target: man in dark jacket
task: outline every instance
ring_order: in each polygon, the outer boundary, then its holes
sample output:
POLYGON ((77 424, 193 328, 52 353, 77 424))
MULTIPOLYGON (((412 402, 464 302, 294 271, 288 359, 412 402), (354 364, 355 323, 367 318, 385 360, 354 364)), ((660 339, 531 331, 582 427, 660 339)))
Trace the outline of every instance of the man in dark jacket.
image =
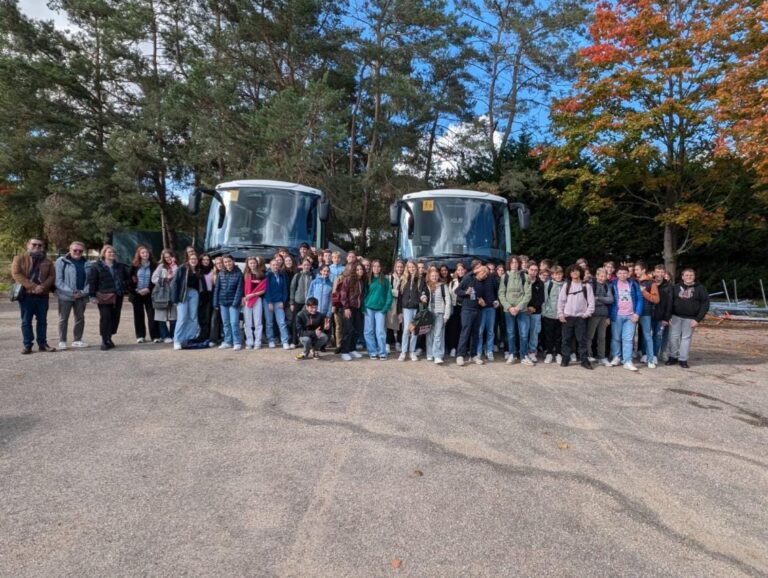
POLYGON ((701 284, 695 282, 695 271, 689 268, 682 271, 682 282, 674 286, 672 298, 672 312, 670 324, 669 351, 669 358, 665 365, 674 365, 679 362, 680 367, 685 368, 689 367, 688 361, 693 331, 704 318, 709 309, 709 297, 707 292, 701 284))
POLYGON ((32 328, 32 319, 36 318, 36 340, 40 351, 52 352, 56 350, 47 344, 47 317, 49 305, 49 295, 54 285, 55 273, 53 263, 47 258, 43 249, 43 240, 33 238, 27 242, 27 254, 14 257, 11 270, 13 281, 22 285, 24 289, 24 297, 19 300, 23 345, 22 354, 30 354, 35 340, 35 333, 32 328))
POLYGON ((538 361, 537 357, 538 341, 541 328, 541 319, 542 307, 545 299, 544 288, 544 282, 539 276, 539 266, 534 262, 530 262, 528 268, 528 274, 531 287, 531 298, 528 304, 527 309, 529 316, 528 357, 531 362, 535 363, 538 361))
POLYGON ((328 342, 329 338, 327 332, 330 328, 330 320, 323 314, 318 311, 318 300, 313 297, 309 297, 306 302, 305 307, 297 314, 296 321, 297 334, 300 342, 303 347, 303 352, 296 355, 297 359, 306 359, 310 357, 310 350, 312 350, 314 359, 319 357, 319 352, 328 342))
POLYGON ((669 324, 672 312, 672 294, 673 286, 666 278, 666 269, 664 264, 657 264, 654 269, 653 276, 658 287, 659 299, 659 303, 654 307, 652 315, 652 328, 654 347, 654 356, 660 361, 665 361, 668 343, 669 329, 669 324))
MULTIPOLYGON (((465 364, 464 357, 470 354, 470 341, 473 336, 477 338, 479 334, 481 311, 487 308, 493 308, 497 292, 489 275, 488 269, 483 263, 476 263, 471 274, 465 275, 455 292, 458 297, 463 299, 461 318, 462 326, 457 353, 457 365, 461 366, 465 364)), ((478 354, 474 362, 480 365, 484 363, 478 354)), ((494 328, 492 322, 490 328, 494 328)))

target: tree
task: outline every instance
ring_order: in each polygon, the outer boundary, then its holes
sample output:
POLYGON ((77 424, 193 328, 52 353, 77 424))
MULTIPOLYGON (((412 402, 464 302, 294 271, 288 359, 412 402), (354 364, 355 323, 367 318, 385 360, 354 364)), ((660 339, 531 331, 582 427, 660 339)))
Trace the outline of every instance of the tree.
POLYGON ((715 194, 721 185, 695 178, 713 156, 713 143, 717 130, 713 97, 728 63, 715 58, 721 38, 716 22, 722 3, 704 0, 656 2, 649 0, 621 0, 598 3, 590 30, 592 44, 581 50, 577 66, 578 78, 572 95, 554 102, 551 118, 562 146, 552 148, 544 164, 548 178, 566 178, 568 183, 561 197, 571 205, 579 203, 593 215, 610 206, 645 219, 651 218, 664 229, 663 252, 667 267, 674 273, 678 256, 710 240, 725 224, 725 200, 715 194), (622 194, 605 194, 617 184, 622 194))

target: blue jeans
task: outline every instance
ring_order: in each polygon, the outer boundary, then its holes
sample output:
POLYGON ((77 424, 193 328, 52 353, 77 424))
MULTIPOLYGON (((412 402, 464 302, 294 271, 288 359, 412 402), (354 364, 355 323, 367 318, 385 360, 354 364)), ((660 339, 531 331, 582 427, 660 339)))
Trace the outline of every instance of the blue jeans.
POLYGON ((176 320, 165 322, 167 321, 159 321, 157 322, 161 339, 165 339, 173 336, 175 333, 176 320), (170 324, 170 330, 168 329, 170 324))
POLYGON ((188 288, 186 297, 184 301, 177 304, 177 319, 174 334, 174 343, 180 345, 196 338, 200 330, 198 319, 199 295, 198 291, 194 289, 188 288))
POLYGON ((513 355, 517 355, 521 358, 528 354, 529 344, 529 315, 525 312, 521 311, 515 316, 505 311, 506 324, 507 334, 508 352, 513 355), (519 352, 517 348, 515 327, 517 330, 517 334, 520 337, 519 352))
POLYGON ((276 318, 282 344, 288 344, 289 340, 289 334, 286 322, 286 317, 285 310, 280 302, 274 303, 268 303, 263 299, 266 322, 266 329, 267 339, 270 344, 275 342, 274 323, 276 318), (272 312, 269 308, 270 304, 273 308, 272 312))
POLYGON ((651 316, 640 316, 639 323, 643 337, 643 345, 644 351, 642 352, 646 355, 648 363, 649 362, 653 361, 654 355, 654 343, 652 327, 652 320, 651 316))
POLYGON ((437 313, 435 316, 434 323, 431 331, 426 337, 426 353, 428 358, 439 359, 443 359, 445 350, 444 340, 445 330, 445 320, 442 313, 437 313))
POLYGON ((242 345, 239 323, 240 308, 232 306, 220 306, 220 310, 224 335, 223 343, 231 345, 242 345))
POLYGON ((496 312, 495 308, 489 306, 479 310, 479 316, 478 343, 476 350, 476 355, 479 356, 483 353, 483 337, 485 334, 485 350, 487 354, 493 354, 495 317, 496 312))
POLYGON ((537 353, 539 336, 541 329, 541 314, 529 314, 529 323, 528 346, 528 352, 535 354, 537 353))
POLYGON ((401 353, 410 352, 415 352, 417 339, 419 337, 411 334, 409 330, 409 325, 413 319, 418 309, 403 308, 402 313, 403 316, 402 329, 401 353))
POLYGON ((666 350, 669 332, 669 327, 664 325, 661 320, 653 320, 652 323, 653 340, 654 350, 654 356, 657 360, 661 352, 666 350))
POLYGON ((366 309, 364 313, 364 334, 365 342, 369 356, 378 356, 387 357, 386 346, 386 313, 383 311, 377 311, 370 309, 366 309))
POLYGON ((620 357, 622 363, 629 363, 632 359, 634 332, 635 334, 635 323, 633 323, 630 316, 623 316, 617 315, 616 319, 611 321, 612 333, 611 353, 612 357, 620 357))
POLYGON ((32 328, 32 323, 33 317, 36 318, 37 345, 42 346, 47 345, 47 315, 49 307, 49 300, 48 295, 42 296, 31 294, 27 294, 19 303, 21 319, 21 326, 24 348, 31 348, 35 340, 35 335, 32 328))

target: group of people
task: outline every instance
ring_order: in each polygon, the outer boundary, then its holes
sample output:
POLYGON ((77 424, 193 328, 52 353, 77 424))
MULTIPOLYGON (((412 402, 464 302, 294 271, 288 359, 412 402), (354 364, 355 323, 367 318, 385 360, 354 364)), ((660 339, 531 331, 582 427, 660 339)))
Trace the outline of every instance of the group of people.
POLYGON ((24 288, 19 301, 24 354, 31 353, 35 341, 34 318, 39 351, 56 351, 47 343, 46 329, 49 293, 56 290, 59 316, 59 349, 67 349, 69 318, 74 316, 73 348, 86 347, 83 338, 85 308, 89 302, 99 307, 101 350, 113 349, 125 297, 132 303, 136 342, 173 343, 174 350, 217 347, 236 350, 283 347, 297 350, 297 359, 315 358, 332 347, 344 362, 363 357, 364 350, 370 359, 385 360, 396 351, 400 361, 419 361, 421 355, 440 366, 449 355, 460 366, 490 362, 502 351, 507 364, 576 363, 589 370, 596 362, 637 372, 636 358, 653 370, 660 362, 687 368, 693 331, 709 310, 709 296, 692 269, 684 269, 679 283, 673 283, 662 263, 649 270, 643 261, 632 264, 607 262, 593 272, 584 258, 565 269, 547 259, 536 261, 523 255, 510 257, 504 265, 473 261, 469 268, 459 262, 452 273, 446 265, 396 261, 390 273, 379 260, 364 259, 351 250, 347 254, 301 245, 298 258, 282 248, 267 262, 261 257, 247 257, 243 271, 230 255, 212 257, 188 247, 180 264, 172 251, 164 250, 156 263, 149 248, 139 245, 130 264, 119 262, 114 247, 105 244, 97 261, 88 262, 83 243, 73 241, 67 254, 50 263, 45 254, 42 240, 30 239, 26 253, 13 259, 12 278, 24 288))

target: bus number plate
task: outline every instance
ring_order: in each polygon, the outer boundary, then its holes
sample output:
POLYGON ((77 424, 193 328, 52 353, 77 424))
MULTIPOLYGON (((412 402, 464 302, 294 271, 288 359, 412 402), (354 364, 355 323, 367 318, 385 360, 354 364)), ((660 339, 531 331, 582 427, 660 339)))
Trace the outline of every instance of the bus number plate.
POLYGON ((432 200, 424 200, 422 203, 422 211, 426 212, 433 211, 434 211, 434 201, 432 200))

